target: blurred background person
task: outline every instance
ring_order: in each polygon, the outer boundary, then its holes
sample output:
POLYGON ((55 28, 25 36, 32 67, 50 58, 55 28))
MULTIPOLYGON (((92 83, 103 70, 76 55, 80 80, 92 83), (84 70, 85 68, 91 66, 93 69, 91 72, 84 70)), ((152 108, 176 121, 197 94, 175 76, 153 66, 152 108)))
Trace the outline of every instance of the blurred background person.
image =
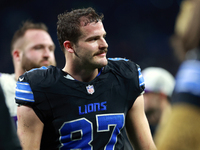
POLYGON ((24 73, 26 71, 28 71, 33 68, 38 68, 42 66, 56 65, 55 57, 54 54, 55 46, 50 35, 49 36, 48 30, 46 25, 42 23, 34 23, 30 21, 25 21, 19 29, 15 32, 11 42, 11 54, 13 59, 14 69, 14 73, 10 74, 6 73, 0 73, 0 84, 2 87, 5 97, 6 103, 9 109, 10 114, 16 122, 17 120, 17 106, 15 102, 15 90, 16 84, 18 77, 24 73))
POLYGON ((182 3, 180 12, 176 22, 176 25, 174 35, 172 38, 172 45, 177 55, 180 60, 184 60, 181 65, 176 76, 176 83, 172 97, 172 111, 170 115, 166 125, 157 136, 158 136, 156 143, 159 150, 200 150, 200 141, 199 143, 200 136, 200 80, 200 0, 186 0, 182 2, 182 3))
POLYGON ((171 73, 164 69, 159 67, 147 67, 149 68, 145 68, 142 72, 145 82, 145 88, 144 99, 145 111, 150 127, 153 136, 157 127, 159 123, 161 125, 165 123, 165 119, 168 114, 170 113, 171 109, 171 103, 170 105, 171 96, 174 86, 175 81, 173 76, 171 73))
POLYGON ((5 102, 5 98, 1 87, 0 85, 0 121, 1 119, 0 124, 0 150, 22 150, 17 134, 15 126, 13 121, 10 117, 10 115, 7 107, 5 102))

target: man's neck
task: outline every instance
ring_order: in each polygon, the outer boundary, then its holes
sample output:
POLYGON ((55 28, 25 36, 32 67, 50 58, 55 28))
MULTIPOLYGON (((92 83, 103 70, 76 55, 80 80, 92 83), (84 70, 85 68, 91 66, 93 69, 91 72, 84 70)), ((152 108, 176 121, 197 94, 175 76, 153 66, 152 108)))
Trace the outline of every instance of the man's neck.
POLYGON ((83 70, 78 70, 70 69, 69 67, 65 66, 63 69, 63 71, 69 74, 76 80, 83 82, 89 82, 93 80, 98 74, 98 69, 92 70, 87 70, 81 69, 83 70))
POLYGON ((24 73, 26 72, 21 69, 17 69, 16 67, 15 72, 15 80, 17 81, 19 77, 20 76, 24 73))

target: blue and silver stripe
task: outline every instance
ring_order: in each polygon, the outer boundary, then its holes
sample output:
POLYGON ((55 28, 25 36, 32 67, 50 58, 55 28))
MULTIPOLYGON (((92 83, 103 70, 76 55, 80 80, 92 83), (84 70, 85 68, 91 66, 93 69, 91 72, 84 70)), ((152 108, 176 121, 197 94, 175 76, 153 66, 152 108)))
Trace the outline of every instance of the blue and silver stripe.
POLYGON ((33 93, 29 84, 30 83, 24 82, 19 82, 18 80, 15 93, 15 98, 19 100, 30 102, 34 102, 34 98, 33 93))
POLYGON ((138 68, 139 81, 139 85, 142 86, 145 84, 144 79, 141 72, 141 68, 138 68))

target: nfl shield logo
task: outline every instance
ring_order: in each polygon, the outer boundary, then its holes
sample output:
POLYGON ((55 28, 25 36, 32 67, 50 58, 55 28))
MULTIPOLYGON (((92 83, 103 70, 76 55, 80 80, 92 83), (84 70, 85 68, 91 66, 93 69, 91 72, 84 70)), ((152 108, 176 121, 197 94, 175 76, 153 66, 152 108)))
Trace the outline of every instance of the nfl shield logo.
POLYGON ((95 92, 94 87, 93 85, 90 85, 86 86, 87 91, 89 94, 93 94, 95 92))

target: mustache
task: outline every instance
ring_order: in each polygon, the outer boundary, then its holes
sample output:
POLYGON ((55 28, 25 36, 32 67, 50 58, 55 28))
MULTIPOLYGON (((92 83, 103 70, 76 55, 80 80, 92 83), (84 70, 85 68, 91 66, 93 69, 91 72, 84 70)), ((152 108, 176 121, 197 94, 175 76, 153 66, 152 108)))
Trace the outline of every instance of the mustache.
POLYGON ((39 62, 45 62, 46 61, 50 62, 50 60, 48 59, 43 59, 39 62))
POLYGON ((108 51, 108 49, 103 49, 105 50, 101 50, 94 54, 95 55, 99 55, 103 53, 107 53, 108 51))

